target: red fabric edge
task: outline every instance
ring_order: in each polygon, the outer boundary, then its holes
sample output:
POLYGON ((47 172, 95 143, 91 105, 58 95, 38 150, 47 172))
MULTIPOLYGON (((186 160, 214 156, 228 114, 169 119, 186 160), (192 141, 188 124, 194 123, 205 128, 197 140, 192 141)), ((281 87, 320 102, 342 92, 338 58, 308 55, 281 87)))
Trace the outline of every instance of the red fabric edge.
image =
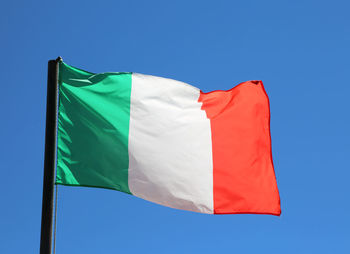
MULTIPOLYGON (((269 118, 269 123, 268 127, 269 129, 270 147, 270 158, 272 165, 274 173, 276 184, 277 182, 275 168, 273 160, 272 149, 272 145, 271 128, 271 114, 270 105, 270 101, 264 86, 262 81, 260 79, 259 83, 260 81, 261 86, 266 97, 268 102, 269 118)), ((277 184, 277 190, 279 198, 279 205, 280 209, 279 213, 272 215, 280 216, 282 212, 281 209, 281 204, 279 191, 278 186, 277 184)))
POLYGON ((225 213, 215 212, 212 214, 217 215, 222 215, 237 214, 251 214, 266 215, 271 215, 278 216, 278 218, 281 214, 280 212, 278 213, 279 212, 274 213, 264 212, 229 212, 225 213))
POLYGON ((233 90, 234 89, 235 89, 240 86, 245 84, 246 83, 250 82, 256 84, 258 84, 260 82, 262 84, 263 90, 266 95, 267 96, 266 92, 263 86, 263 84, 261 80, 250 80, 248 81, 239 83, 239 84, 227 90, 224 90, 220 89, 207 92, 203 92, 201 89, 201 93, 205 94, 209 94, 215 92, 220 92, 218 91, 224 92, 228 92, 233 90))

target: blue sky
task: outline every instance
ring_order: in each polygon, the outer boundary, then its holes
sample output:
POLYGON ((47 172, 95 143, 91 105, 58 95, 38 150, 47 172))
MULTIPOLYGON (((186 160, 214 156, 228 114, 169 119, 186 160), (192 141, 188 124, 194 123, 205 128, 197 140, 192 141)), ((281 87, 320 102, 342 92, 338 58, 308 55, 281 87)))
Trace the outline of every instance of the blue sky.
POLYGON ((281 197, 282 217, 262 215, 230 215, 216 216, 199 214, 167 208, 115 191, 107 190, 59 186, 57 242, 56 253, 305 253, 350 253, 349 185, 350 169, 349 163, 350 147, 349 93, 350 21, 348 1, 288 1, 284 0, 268 1, 113 1, 15 1, 4 1, 0 7, 1 83, 1 132, 0 239, 0 253, 39 253, 44 145, 47 61, 61 55, 66 63, 92 72, 131 71, 177 79, 201 88, 205 92, 218 89, 228 89, 245 80, 263 80, 271 103, 271 124, 274 164, 281 197))

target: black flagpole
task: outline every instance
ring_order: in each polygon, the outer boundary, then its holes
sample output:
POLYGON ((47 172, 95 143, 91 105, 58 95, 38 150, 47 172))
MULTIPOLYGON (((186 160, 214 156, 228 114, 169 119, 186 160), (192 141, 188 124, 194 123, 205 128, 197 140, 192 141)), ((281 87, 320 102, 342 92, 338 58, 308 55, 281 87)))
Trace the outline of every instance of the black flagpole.
POLYGON ((51 254, 52 248, 53 208, 54 198, 54 185, 55 169, 56 147, 56 138, 57 116, 57 108, 58 86, 57 84, 58 80, 58 75, 59 63, 62 59, 60 57, 55 60, 49 60, 48 65, 47 93, 46 116, 45 146, 44 171, 43 187, 42 206, 41 234, 40 247, 40 254, 51 254))

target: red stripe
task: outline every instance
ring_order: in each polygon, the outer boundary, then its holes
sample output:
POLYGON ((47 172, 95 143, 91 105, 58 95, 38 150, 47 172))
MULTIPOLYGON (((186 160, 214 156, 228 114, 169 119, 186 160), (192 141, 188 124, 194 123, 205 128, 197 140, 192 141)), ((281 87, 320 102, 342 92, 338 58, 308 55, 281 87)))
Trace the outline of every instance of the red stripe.
POLYGON ((213 163, 214 209, 214 213, 218 214, 233 213, 243 213, 266 214, 280 215, 281 212, 279 195, 273 165, 271 149, 270 124, 270 116, 269 101, 261 81, 248 81, 239 85, 228 91, 215 91, 208 93, 201 92, 199 102, 202 102, 202 109, 206 111, 207 115, 211 122, 212 137, 213 163))

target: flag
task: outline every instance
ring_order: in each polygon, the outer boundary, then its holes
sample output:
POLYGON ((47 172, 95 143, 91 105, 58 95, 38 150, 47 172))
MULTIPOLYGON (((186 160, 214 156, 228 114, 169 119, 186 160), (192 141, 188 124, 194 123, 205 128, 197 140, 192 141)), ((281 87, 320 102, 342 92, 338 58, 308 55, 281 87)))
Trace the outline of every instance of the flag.
POLYGON ((121 191, 155 203, 174 208, 212 214, 223 214, 246 213, 280 215, 280 200, 274 170, 271 150, 269 101, 261 81, 250 81, 242 83, 227 91, 215 91, 206 93, 188 84, 170 79, 135 73, 113 72, 96 74, 81 70, 61 62, 59 66, 59 106, 57 136, 57 163, 56 184, 75 186, 84 186, 106 188, 121 191))

